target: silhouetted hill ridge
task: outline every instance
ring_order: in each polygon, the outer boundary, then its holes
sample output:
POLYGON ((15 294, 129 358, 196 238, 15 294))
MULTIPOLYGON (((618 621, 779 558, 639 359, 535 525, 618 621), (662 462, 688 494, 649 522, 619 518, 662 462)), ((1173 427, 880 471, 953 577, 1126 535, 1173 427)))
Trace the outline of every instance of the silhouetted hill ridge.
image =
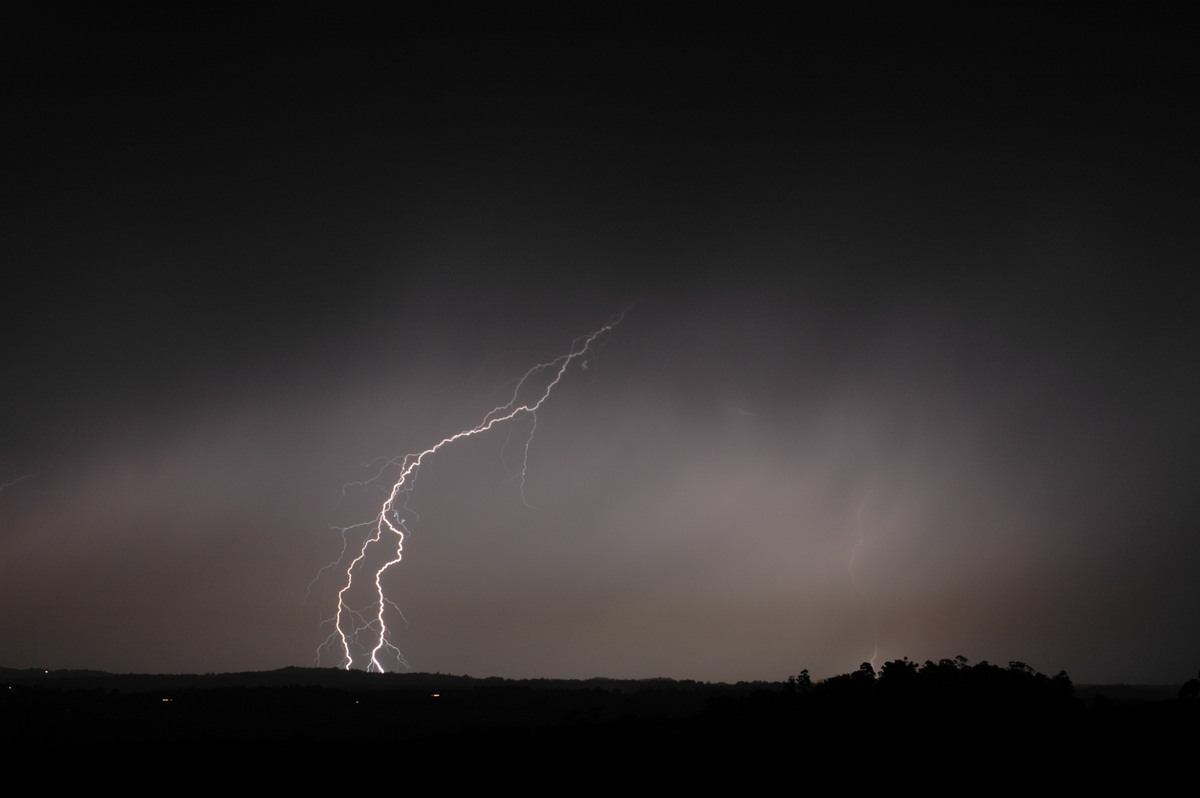
POLYGON ((92 670, 64 669, 60 670, 0 668, 0 682, 25 686, 46 686, 61 689, 102 689, 123 692, 141 692, 159 690, 276 687, 318 687, 359 690, 455 690, 483 688, 520 687, 538 690, 605 690, 618 691, 718 689, 750 689, 775 684, 767 682, 743 682, 733 685, 656 677, 641 679, 618 679, 599 677, 584 679, 516 679, 432 673, 369 673, 358 670, 290 666, 271 671, 171 674, 119 673, 92 670))
POLYGON ((377 767, 402 770, 406 784, 472 790, 508 783, 558 791, 565 783, 610 793, 634 780, 663 787, 717 789, 776 784, 802 769, 808 776, 836 776, 852 771, 863 783, 892 783, 896 773, 927 771, 920 763, 937 761, 949 784, 953 773, 992 772, 1080 779, 1079 762, 1103 762, 1106 772, 1123 768, 1140 773, 1148 762, 1184 762, 1200 741, 1200 699, 1134 700, 1150 694, 1079 697, 1065 672, 1050 678, 1019 663, 967 665, 961 658, 919 665, 904 659, 813 682, 805 671, 785 681, 722 684, 660 679, 516 680, 436 674, 378 674, 330 669, 288 668, 268 672, 169 675, 1 669, 0 746, 17 771, 58 772, 70 761, 70 774, 171 777, 181 772, 201 778, 239 769, 274 785, 306 786, 318 762, 335 768, 339 787, 371 788, 377 767))

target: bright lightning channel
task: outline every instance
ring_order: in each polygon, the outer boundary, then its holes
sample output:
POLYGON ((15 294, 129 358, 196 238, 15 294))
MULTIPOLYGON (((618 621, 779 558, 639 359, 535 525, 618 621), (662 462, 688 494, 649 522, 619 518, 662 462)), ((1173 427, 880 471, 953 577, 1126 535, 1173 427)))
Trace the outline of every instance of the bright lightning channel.
POLYGON ((376 672, 385 672, 381 659, 385 652, 407 669, 408 664, 399 649, 391 641, 392 634, 384 613, 387 608, 399 609, 386 595, 383 583, 384 574, 402 561, 404 543, 408 530, 397 507, 407 510, 407 501, 423 463, 443 448, 488 431, 501 424, 529 415, 533 421, 526 443, 520 476, 522 500, 525 504, 524 484, 528 463, 528 448, 536 429, 537 413, 573 364, 588 368, 587 356, 597 341, 620 323, 625 315, 623 311, 609 323, 574 341, 566 354, 530 367, 518 381, 508 402, 492 409, 474 426, 448 436, 422 451, 387 460, 375 478, 364 484, 374 484, 390 467, 399 467, 399 472, 374 519, 340 529, 343 541, 342 555, 321 572, 342 562, 350 550, 348 536, 354 530, 367 529, 367 535, 357 553, 345 568, 342 586, 337 594, 337 609, 333 620, 334 630, 320 647, 317 654, 329 647, 340 649, 340 667, 350 671, 355 665, 354 649, 365 650, 358 642, 365 635, 374 642, 365 658, 366 670, 376 672), (352 608, 347 601, 357 579, 369 578, 374 586, 375 601, 366 614, 352 608), (380 545, 393 553, 372 573, 362 574, 369 551, 380 545), (550 375, 538 392, 532 385, 544 372, 550 375), (522 399, 522 392, 533 395, 522 399), (387 540, 395 548, 387 549, 387 540))

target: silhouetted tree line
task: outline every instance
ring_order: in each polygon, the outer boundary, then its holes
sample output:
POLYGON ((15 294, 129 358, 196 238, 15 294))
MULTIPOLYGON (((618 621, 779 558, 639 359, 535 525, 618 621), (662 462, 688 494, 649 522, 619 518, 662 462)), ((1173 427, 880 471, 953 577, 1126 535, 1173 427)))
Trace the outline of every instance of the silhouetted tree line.
POLYGON ((810 773, 851 774, 855 784, 892 784, 900 773, 927 780, 931 773, 970 776, 1060 778, 1071 784, 1094 779, 1100 771, 1088 771, 1080 764, 1100 761, 1109 775, 1124 771, 1142 775, 1156 763, 1187 761, 1200 746, 1200 701, 1182 700, 1200 690, 1185 685, 1179 697, 1120 703, 1104 700, 1082 701, 1066 672, 1048 676, 1017 660, 1001 666, 985 662, 974 664, 963 657, 918 663, 905 658, 885 663, 878 669, 865 662, 855 671, 815 682, 806 670, 788 678, 780 690, 711 697, 702 718, 706 739, 721 739, 724 753, 765 773, 790 768, 810 773))
POLYGON ((712 697, 707 705, 710 716, 727 718, 746 713, 792 725, 823 725, 840 727, 917 725, 956 728, 1002 723, 1006 724, 1077 718, 1085 707, 1074 698, 1074 686, 1065 671, 1051 677, 1038 672, 1023 662, 1013 661, 1006 668, 983 661, 972 666, 964 656, 920 664, 905 658, 884 663, 878 671, 866 661, 857 670, 815 682, 806 669, 786 680, 779 689, 712 697))
POLYGON ((1178 698, 1183 699, 1194 699, 1200 697, 1200 673, 1198 677, 1190 680, 1182 685, 1178 694, 1178 698))
POLYGON ((1011 661, 1006 668, 983 661, 972 666, 964 656, 932 662, 928 660, 920 665, 906 658, 885 662, 878 671, 866 661, 854 672, 838 675, 814 684, 806 669, 786 680, 785 691, 792 707, 813 715, 834 714, 839 723, 867 722, 914 723, 959 727, 981 722, 1030 722, 1078 716, 1082 707, 1074 698, 1074 686, 1064 670, 1052 677, 1040 673, 1021 661, 1011 661))
MULTIPOLYGON (((865 662, 854 672, 833 677, 816 686, 825 691, 845 690, 848 684, 858 691, 873 690, 882 695, 899 695, 916 693, 950 695, 960 698, 977 698, 989 700, 1069 700, 1074 694, 1074 686, 1064 670, 1052 678, 1019 661, 1011 661, 1006 668, 983 661, 972 666, 964 656, 952 659, 943 659, 935 663, 928 660, 922 665, 905 658, 884 663, 877 674, 871 663, 865 662)), ((789 678, 788 685, 793 689, 811 689, 812 685, 805 670, 801 675, 789 678)))

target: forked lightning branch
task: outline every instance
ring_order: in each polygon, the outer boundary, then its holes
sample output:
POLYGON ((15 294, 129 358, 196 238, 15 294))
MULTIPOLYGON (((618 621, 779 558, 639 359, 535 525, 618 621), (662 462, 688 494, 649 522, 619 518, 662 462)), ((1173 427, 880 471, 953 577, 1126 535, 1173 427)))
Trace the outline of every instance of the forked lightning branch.
MULTIPOLYGON (((394 480, 374 518, 341 530, 347 543, 340 558, 326 567, 342 574, 334 617, 328 621, 334 628, 318 650, 318 661, 324 651, 334 650, 340 659, 339 666, 349 670, 357 665, 376 672, 386 671, 385 662, 408 666, 398 646, 394 645, 390 617, 401 616, 396 605, 386 594, 384 575, 402 561, 407 530, 401 512, 423 464, 440 451, 498 427, 530 415, 536 423, 536 415, 571 369, 586 369, 588 357, 599 340, 621 322, 623 313, 604 326, 574 340, 568 352, 552 360, 535 364, 518 380, 509 401, 486 412, 475 426, 455 432, 423 450, 389 460, 376 480, 383 480, 389 471, 394 474, 394 480), (369 582, 373 601, 370 606, 357 608, 350 606, 349 597, 362 582, 369 582), (360 547, 352 548, 347 541, 356 530, 365 535, 360 547)), ((525 452, 536 429, 535 423, 531 425, 525 452)))

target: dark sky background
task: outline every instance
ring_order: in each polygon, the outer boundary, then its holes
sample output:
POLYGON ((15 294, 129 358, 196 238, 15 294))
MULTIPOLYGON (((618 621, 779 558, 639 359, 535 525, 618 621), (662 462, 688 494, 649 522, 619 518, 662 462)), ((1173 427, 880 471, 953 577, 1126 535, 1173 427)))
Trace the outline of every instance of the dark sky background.
POLYGON ((522 372, 629 308, 587 365, 570 371, 537 419, 523 501, 516 480, 528 421, 473 438, 428 460, 411 497, 406 561, 387 575, 390 594, 409 620, 395 638, 415 670, 502 676, 781 679, 804 668, 821 677, 897 657, 1017 660, 1082 681, 1182 682, 1200 667, 1200 455, 1200 316, 1190 279, 1199 249, 1194 83, 1173 70, 1160 19, 1110 20, 1103 34, 1078 30, 1068 13, 1030 28, 992 18, 896 29, 889 20, 727 19, 364 18, 333 23, 300 9, 267 20, 88 16, 29 8, 6 28, 0 328, 5 345, 0 458, 0 665, 152 672, 252 670, 314 663, 340 585, 323 567, 340 553, 337 527, 371 519, 383 493, 343 486, 374 474, 378 459, 420 450, 478 421, 522 372))

